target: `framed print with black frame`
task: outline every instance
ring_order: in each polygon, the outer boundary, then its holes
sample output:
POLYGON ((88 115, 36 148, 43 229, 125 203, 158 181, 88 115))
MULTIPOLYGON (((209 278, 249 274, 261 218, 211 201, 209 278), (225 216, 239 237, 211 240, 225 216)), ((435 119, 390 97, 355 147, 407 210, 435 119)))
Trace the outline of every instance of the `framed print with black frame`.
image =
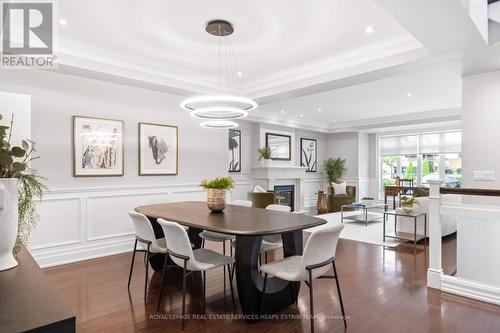
POLYGON ((301 138, 300 143, 300 167, 306 167, 306 172, 317 172, 317 140, 305 138, 301 138))
POLYGON ((265 138, 265 143, 267 147, 271 149, 271 160, 278 160, 291 161, 291 137, 290 135, 271 133, 266 133, 265 138))
POLYGON ((228 150, 229 154, 228 158, 229 162, 229 172, 241 172, 241 131, 239 130, 229 129, 228 134, 228 150))

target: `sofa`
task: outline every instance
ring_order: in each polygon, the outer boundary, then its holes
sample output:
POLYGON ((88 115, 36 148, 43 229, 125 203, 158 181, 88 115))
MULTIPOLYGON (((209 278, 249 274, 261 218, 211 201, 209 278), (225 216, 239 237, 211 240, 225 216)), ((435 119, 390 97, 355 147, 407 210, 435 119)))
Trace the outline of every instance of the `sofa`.
POLYGON ((346 186, 346 194, 335 194, 332 186, 330 184, 328 187, 328 211, 329 213, 333 212, 337 212, 341 211, 341 206, 349 204, 356 202, 356 186, 346 186))
MULTIPOLYGON (((442 237, 447 236, 457 231, 457 217, 449 215, 441 215, 440 219, 441 225, 442 237)), ((418 203, 414 208, 414 212, 425 212, 427 215, 427 232, 426 237, 429 233, 429 197, 417 197, 416 199, 418 203)), ((402 216, 398 216, 398 230, 402 232, 414 233, 414 225, 413 218, 410 218, 402 216)), ((454 195, 442 195, 442 203, 458 203, 460 199, 460 196, 454 195)), ((423 234, 424 230, 424 225, 423 221, 417 220, 417 234, 423 234)))

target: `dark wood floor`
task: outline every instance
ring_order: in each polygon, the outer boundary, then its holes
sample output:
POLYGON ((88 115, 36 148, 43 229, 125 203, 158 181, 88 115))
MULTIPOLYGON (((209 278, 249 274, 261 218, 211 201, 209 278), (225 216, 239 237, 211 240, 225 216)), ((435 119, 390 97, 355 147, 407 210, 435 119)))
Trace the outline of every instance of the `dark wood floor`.
MULTIPOLYGON (((442 293, 436 290, 426 288, 426 257, 424 251, 419 251, 415 258, 412 246, 403 245, 394 250, 347 240, 340 240, 337 253, 337 263, 346 311, 349 316, 347 332, 500 332, 500 307, 442 293)), ((181 312, 181 290, 179 275, 172 271, 168 279, 163 305, 160 312, 155 311, 158 298, 160 274, 150 271, 151 280, 146 306, 143 301, 144 270, 140 260, 136 260, 130 295, 127 291, 127 281, 131 254, 123 254, 44 270, 64 299, 77 315, 77 327, 79 332, 152 332, 181 330, 179 320, 169 318, 181 312)), ((199 319, 187 321, 186 332, 217 332, 221 333, 244 332, 309 332, 309 321, 305 319, 277 319, 251 324, 235 319, 199 319)), ((222 269, 207 273, 207 302, 203 303, 200 291, 201 280, 198 274, 188 284, 187 309, 190 314, 232 314, 232 309, 229 288, 223 290, 222 269)), ((315 309, 317 314, 332 315, 341 314, 333 280, 315 280, 315 309)), ((291 306, 279 315, 307 315, 309 307, 308 288, 302 285, 298 306, 291 306)), ((316 321, 316 332, 344 332, 343 324, 340 319, 323 318, 316 321)), ((455 239, 445 240, 444 257, 445 271, 454 272, 455 239)), ((211 248, 218 248, 221 244, 211 244, 211 248)))

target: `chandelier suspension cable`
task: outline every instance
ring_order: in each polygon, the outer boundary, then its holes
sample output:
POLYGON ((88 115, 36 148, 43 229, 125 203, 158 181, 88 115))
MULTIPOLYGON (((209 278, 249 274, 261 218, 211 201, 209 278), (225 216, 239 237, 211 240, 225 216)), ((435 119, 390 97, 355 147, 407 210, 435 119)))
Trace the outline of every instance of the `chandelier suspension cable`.
POLYGON ((221 20, 213 20, 207 24, 205 31, 209 34, 202 61, 202 81, 213 87, 218 91, 224 91, 232 93, 220 93, 217 95, 207 95, 197 96, 186 99, 181 102, 180 107, 190 112, 191 116, 205 120, 203 126, 209 128, 232 128, 239 125, 230 120, 243 118, 247 116, 249 111, 257 108, 258 104, 251 99, 241 96, 236 96, 231 92, 238 91, 240 87, 240 83, 238 79, 241 75, 234 51, 231 35, 234 31, 233 27, 229 22, 221 20), (213 75, 212 73, 216 73, 217 77, 212 82, 213 75), (205 72, 207 77, 206 82, 204 76, 205 72), (209 121, 215 121, 212 125, 209 121))

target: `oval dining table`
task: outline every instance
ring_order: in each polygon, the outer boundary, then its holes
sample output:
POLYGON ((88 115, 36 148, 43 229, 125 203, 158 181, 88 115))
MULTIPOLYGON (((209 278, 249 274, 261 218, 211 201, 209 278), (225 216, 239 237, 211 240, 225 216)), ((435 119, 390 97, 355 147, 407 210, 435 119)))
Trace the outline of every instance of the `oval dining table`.
MULTIPOLYGON (((212 213, 207 207, 206 202, 194 201, 186 201, 142 206, 135 208, 137 212, 146 215, 152 224, 156 238, 164 238, 164 233, 156 220, 160 218, 178 223, 189 228, 188 235, 195 248, 201 248, 200 231, 207 230, 235 236, 235 259, 236 281, 240 305, 245 319, 251 322, 258 320, 261 307, 261 302, 264 278, 260 273, 258 267, 258 259, 263 236, 281 234, 283 242, 283 251, 284 257, 303 254, 303 229, 325 224, 325 220, 316 217, 270 210, 232 205, 227 205, 223 213, 212 213)), ((296 302, 300 285, 296 282, 290 282, 274 277, 268 280, 266 287, 266 300, 274 300, 265 302, 262 314, 273 314, 296 302)), ((155 271, 161 271, 164 261, 164 255, 160 254, 151 257, 150 263, 155 271)))

